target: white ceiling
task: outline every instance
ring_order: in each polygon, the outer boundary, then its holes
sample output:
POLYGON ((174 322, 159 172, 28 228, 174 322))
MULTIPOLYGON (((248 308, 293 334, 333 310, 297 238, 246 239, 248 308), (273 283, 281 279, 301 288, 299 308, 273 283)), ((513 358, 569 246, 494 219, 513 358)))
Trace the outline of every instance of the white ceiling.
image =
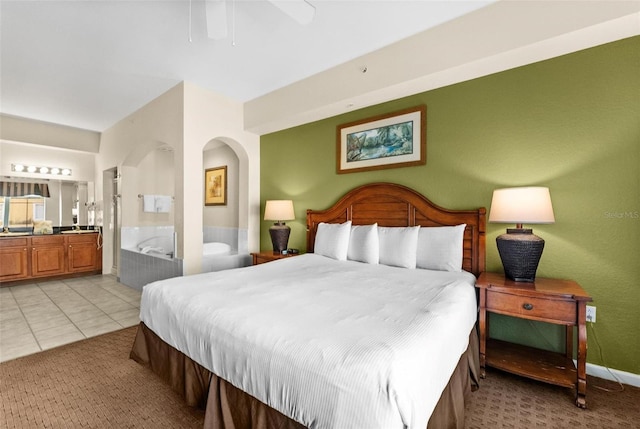
POLYGON ((489 4, 493 1, 396 1, 308 0, 316 9, 313 22, 305 26, 299 24, 266 0, 227 0, 229 35, 225 40, 208 40, 204 1, 197 0, 141 0, 135 1, 117 0, 49 1, 0 0, 1 55, 1 113, 98 131, 102 131, 180 82, 188 81, 239 101, 247 101, 489 4))
POLYGON ((0 113, 101 132, 183 80, 245 103, 245 128, 260 134, 445 85, 640 33, 640 1, 588 0, 519 1, 399 0, 306 0, 315 7, 315 16, 310 25, 300 25, 266 0, 226 0, 230 36, 223 40, 207 39, 204 0, 41 0, 0 0, 0 113), (365 76, 360 69, 366 65, 370 68, 365 76))

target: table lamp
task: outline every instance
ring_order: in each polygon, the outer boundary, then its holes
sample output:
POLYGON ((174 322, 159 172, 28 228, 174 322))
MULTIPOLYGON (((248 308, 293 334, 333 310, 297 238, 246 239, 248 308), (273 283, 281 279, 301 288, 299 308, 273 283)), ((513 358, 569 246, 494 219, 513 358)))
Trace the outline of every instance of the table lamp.
POLYGON ((490 209, 489 222, 502 223, 514 223, 516 227, 507 229, 506 234, 499 235, 496 239, 497 246, 502 262, 506 277, 517 282, 534 282, 537 269, 544 247, 544 240, 533 234, 532 229, 523 228, 523 224, 549 224, 555 221, 549 190, 545 187, 517 187, 498 189, 494 190, 490 209))
POLYGON ((282 221, 295 219, 293 204, 291 200, 266 200, 264 220, 272 220, 277 221, 269 229, 273 247, 273 251, 279 253, 287 249, 288 241, 290 233, 290 228, 282 221))

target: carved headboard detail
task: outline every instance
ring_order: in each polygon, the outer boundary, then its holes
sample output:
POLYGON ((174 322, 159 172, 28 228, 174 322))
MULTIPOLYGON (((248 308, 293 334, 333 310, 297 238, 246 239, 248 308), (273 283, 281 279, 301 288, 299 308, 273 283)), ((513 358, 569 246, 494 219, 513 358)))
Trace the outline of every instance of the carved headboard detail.
POLYGON ((320 222, 331 223, 340 223, 351 220, 354 225, 363 225, 376 223, 380 226, 450 226, 466 224, 463 246, 464 250, 463 269, 476 275, 485 270, 485 243, 486 209, 480 208, 469 210, 448 210, 434 204, 421 194, 405 186, 389 183, 374 183, 355 188, 343 196, 336 204, 325 210, 307 210, 307 252, 313 252, 317 227, 320 222))

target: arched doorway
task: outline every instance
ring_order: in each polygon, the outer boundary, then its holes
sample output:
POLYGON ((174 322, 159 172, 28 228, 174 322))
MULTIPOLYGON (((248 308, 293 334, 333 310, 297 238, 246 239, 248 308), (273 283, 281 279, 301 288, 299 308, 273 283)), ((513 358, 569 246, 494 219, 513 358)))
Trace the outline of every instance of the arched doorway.
POLYGON ((205 182, 205 204, 203 208, 203 271, 215 271, 249 265, 250 259, 248 252, 248 230, 242 218, 246 213, 242 213, 241 207, 247 207, 242 203, 247 197, 245 190, 242 185, 246 182, 246 163, 238 156, 237 149, 246 159, 246 154, 235 141, 225 138, 216 138, 209 141, 203 148, 203 170, 207 176, 218 179, 223 176, 223 198, 219 197, 207 199, 208 186, 205 182))
POLYGON ((175 254, 175 159, 173 147, 162 142, 155 141, 138 145, 128 154, 119 170, 120 182, 120 196, 114 200, 119 206, 121 223, 115 233, 114 243, 120 242, 119 250, 120 260, 118 264, 119 279, 124 284, 138 289, 150 282, 182 274, 182 263, 174 258, 175 254))

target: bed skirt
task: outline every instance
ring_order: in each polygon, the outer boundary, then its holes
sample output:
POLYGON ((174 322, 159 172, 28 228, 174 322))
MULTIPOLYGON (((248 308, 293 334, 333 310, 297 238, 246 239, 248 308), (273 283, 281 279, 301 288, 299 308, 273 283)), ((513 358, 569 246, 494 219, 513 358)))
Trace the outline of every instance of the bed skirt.
MULTIPOLYGON (((159 338, 154 332, 141 322, 129 357, 142 365, 147 366, 184 398, 187 405, 205 409, 204 429, 301 429, 305 427, 256 399, 217 376, 159 338)), ((464 428, 465 398, 478 387, 479 373, 479 353, 477 332, 474 328, 470 334, 468 348, 462 356, 429 421, 427 428, 464 428)))

